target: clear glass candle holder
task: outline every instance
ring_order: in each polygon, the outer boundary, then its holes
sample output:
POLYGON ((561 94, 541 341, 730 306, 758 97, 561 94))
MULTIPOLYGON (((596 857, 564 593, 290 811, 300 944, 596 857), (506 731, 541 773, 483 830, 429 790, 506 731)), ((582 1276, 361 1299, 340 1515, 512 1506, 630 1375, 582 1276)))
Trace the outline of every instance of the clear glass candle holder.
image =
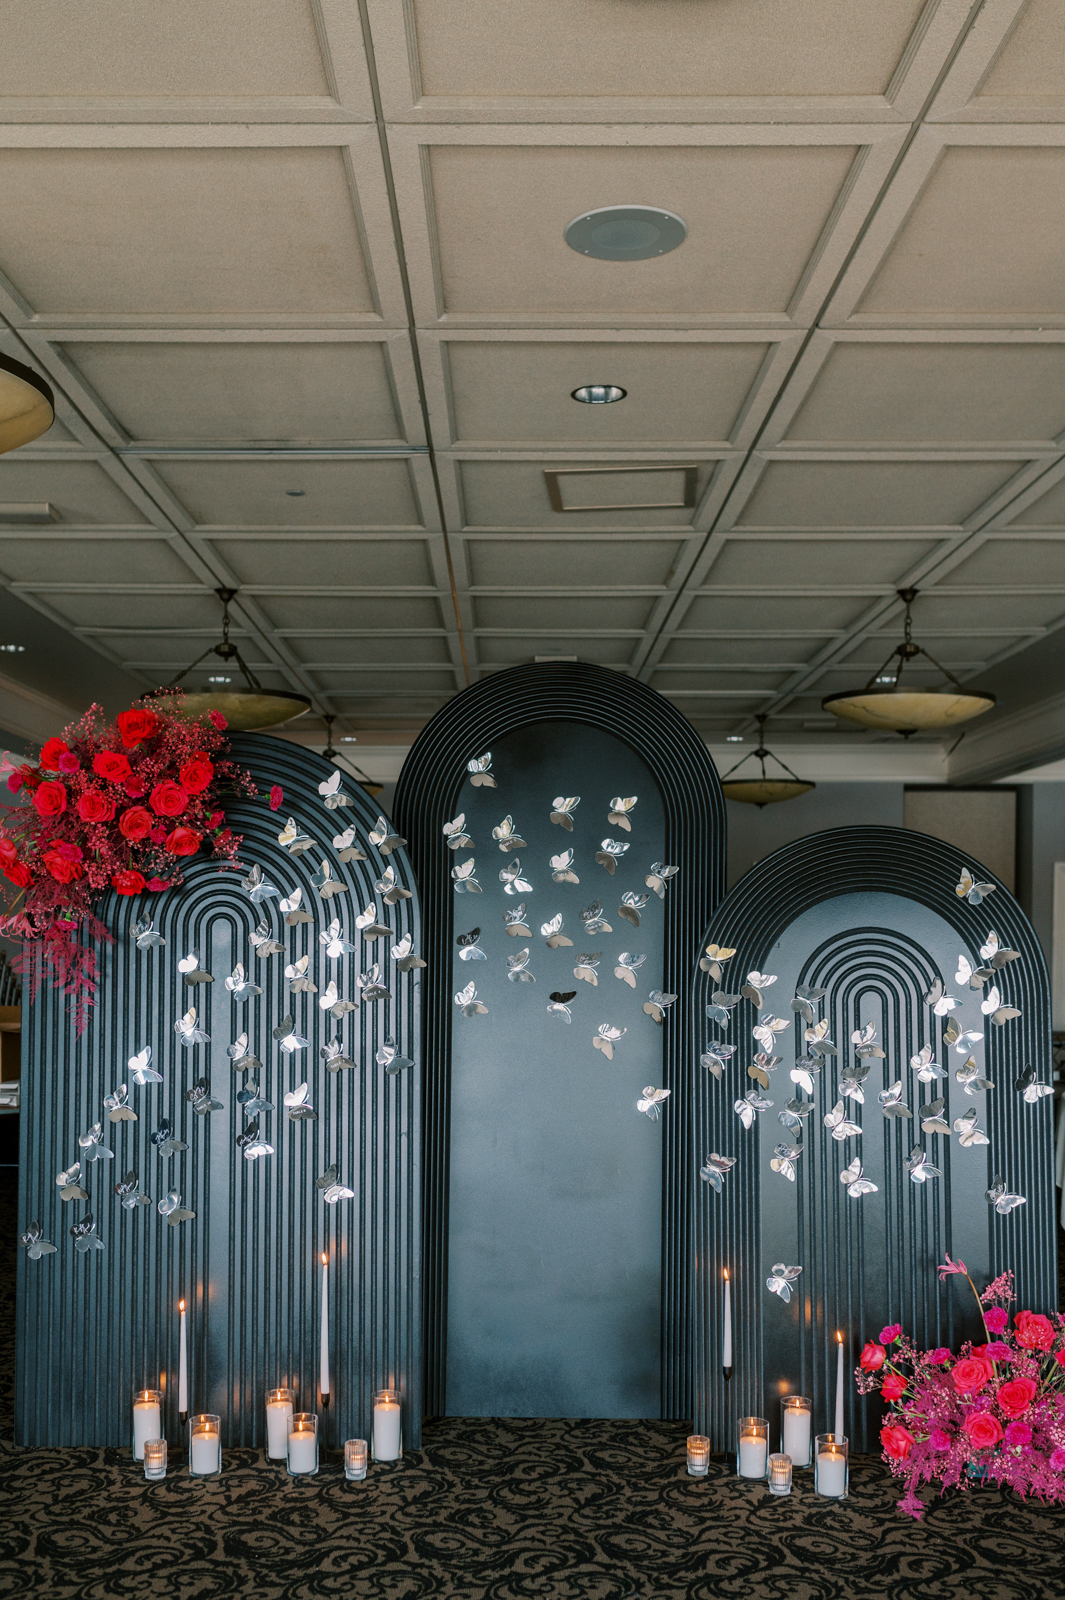
POLYGON ((373 1401, 372 1458, 375 1462, 397 1461, 402 1455, 401 1405, 399 1391, 392 1389, 385 1389, 374 1393, 373 1401))
POLYGON ((806 1468, 811 1465, 812 1429, 812 1408, 810 1399, 800 1395, 787 1395, 781 1399, 781 1452, 790 1456, 793 1468, 806 1468))
POLYGON ((318 1416, 312 1413, 293 1414, 289 1430, 287 1446, 287 1469, 290 1476, 316 1475, 318 1471, 318 1416))
POLYGON ((771 1495, 786 1496, 791 1494, 792 1488, 792 1460, 787 1454, 776 1453, 769 1456, 769 1487, 771 1495))
POLYGON ((765 1480, 768 1472, 768 1443, 769 1425, 767 1419, 758 1417, 740 1417, 738 1421, 737 1471, 739 1476, 754 1480, 765 1480))
POLYGON ((268 1390, 266 1400, 267 1458, 278 1462, 287 1460, 289 1431, 294 1411, 294 1395, 292 1390, 287 1388, 277 1388, 268 1390))
POLYGON ((368 1462, 368 1441, 361 1439, 352 1439, 344 1442, 344 1464, 345 1478, 349 1481, 359 1481, 366 1478, 368 1462))
POLYGON ((188 1468, 190 1476, 204 1478, 220 1475, 221 1469, 220 1416, 212 1414, 196 1414, 189 1417, 187 1426, 188 1438, 188 1468))
POLYGON ((708 1474, 710 1443, 708 1436, 694 1435, 687 1438, 687 1469, 688 1475, 700 1477, 708 1474))
POLYGON ((847 1497, 849 1480, 849 1445, 846 1437, 832 1433, 816 1435, 814 1461, 814 1484, 816 1495, 832 1498, 847 1497))
POLYGON ((142 1461, 144 1457, 144 1445, 147 1440, 159 1440, 163 1435, 162 1420, 162 1392, 154 1389, 145 1389, 134 1392, 132 1415, 132 1453, 135 1461, 142 1461))
POLYGON ((145 1440, 143 1453, 144 1475, 147 1480, 157 1480, 164 1479, 167 1474, 167 1442, 163 1439, 145 1440))

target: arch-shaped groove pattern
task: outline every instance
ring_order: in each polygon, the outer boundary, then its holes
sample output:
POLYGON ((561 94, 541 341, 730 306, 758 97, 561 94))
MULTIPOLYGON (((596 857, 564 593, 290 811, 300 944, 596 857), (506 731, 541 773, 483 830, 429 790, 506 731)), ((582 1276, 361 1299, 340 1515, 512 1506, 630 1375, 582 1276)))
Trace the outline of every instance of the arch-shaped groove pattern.
MULTIPOLYGON (((954 893, 963 867, 977 864, 940 840, 906 830, 864 827, 812 835, 778 851, 747 874, 718 908, 707 938, 736 949, 725 986, 736 990, 747 970, 780 971, 781 992, 767 991, 766 1007, 788 1017, 794 983, 827 990, 822 1008, 840 1055, 825 1059, 802 1134, 787 1135, 775 1118, 785 1099, 799 1092, 784 1074, 806 1047, 800 1018, 782 1037, 784 1061, 770 1085, 775 1104, 744 1134, 732 1104, 749 1086, 751 1009, 742 1001, 731 1037, 737 1048, 719 1082, 706 1072, 697 1074, 693 1167, 711 1150, 739 1157, 718 1195, 700 1183, 695 1208, 695 1425, 713 1436, 719 1449, 730 1448, 730 1417, 771 1405, 781 1385, 814 1397, 816 1427, 828 1426, 835 1379, 834 1332, 844 1328, 851 1343, 877 1335, 882 1322, 901 1320, 920 1343, 943 1344, 974 1334, 966 1304, 932 1270, 947 1252, 964 1257, 977 1278, 1014 1268, 1021 1304, 1042 1307, 1055 1304, 1056 1269, 1050 1100, 1028 1106, 1013 1084, 1029 1063, 1045 1083, 1051 1076, 1048 980, 1042 952, 1028 918, 1002 884, 979 908, 954 893), (982 1021, 977 994, 952 982, 959 952, 974 957, 991 927, 1020 957, 1000 973, 1001 988, 1023 1015, 1001 1028, 982 1021), (863 1106, 845 1097, 846 1116, 863 1127, 861 1139, 835 1143, 822 1120, 839 1096, 841 1071, 855 1056, 850 1034, 871 1021, 885 1057, 871 1059, 863 1106), (948 1019, 935 1017, 922 998, 938 975, 961 1001, 961 1026, 985 1033, 969 1050, 996 1088, 968 1098, 954 1075, 965 1060, 943 1038, 948 1019), (950 1121, 974 1107, 991 1143, 962 1149, 956 1136, 921 1133, 919 1107, 944 1094, 950 1121), (721 1265, 744 1263, 736 1287, 735 1377, 726 1388, 721 1369, 721 1265), (788 1307, 767 1291, 765 1280, 779 1249, 804 1270, 788 1307), (994 1171, 1027 1196, 1027 1204, 1004 1217, 987 1205, 983 1194, 994 1171), (804 1146, 793 1187, 768 1168, 774 1144, 793 1138, 804 1146), (837 1176, 856 1153, 879 1192, 852 1203, 837 1176), (876 1094, 901 1078, 911 1119, 884 1117, 876 1094), (904 1162, 917 1143, 943 1175, 920 1186, 911 1182, 904 1162), (949 1077, 923 1085, 908 1062, 927 1043, 949 1077)), ((875 1448, 876 1406, 856 1398, 847 1371, 847 1428, 856 1449, 875 1448)), ((703 1042, 714 1031, 704 1015, 715 983, 702 973, 693 990, 693 1025, 703 1042)))
POLYGON ((378 814, 361 788, 349 781, 350 805, 328 812, 316 787, 337 769, 297 746, 265 735, 239 735, 231 740, 232 757, 250 769, 260 794, 227 806, 227 821, 243 838, 240 862, 258 865, 284 895, 299 888, 312 921, 287 927, 274 896, 253 907, 236 874, 207 859, 188 862, 182 889, 162 895, 103 899, 99 913, 116 942, 100 951, 99 999, 83 1036, 77 1039, 62 994, 44 987, 27 1010, 24 1031, 20 1222, 39 1217, 59 1253, 40 1262, 19 1261, 17 1438, 25 1444, 126 1444, 132 1391, 169 1378, 164 1424, 176 1440, 177 1300, 189 1301, 189 1395, 192 1408, 221 1414, 226 1446, 264 1442, 264 1390, 279 1384, 295 1387, 299 1409, 317 1410, 322 1251, 329 1254, 332 1405, 322 1418, 324 1444, 368 1433, 372 1391, 391 1383, 403 1390, 405 1440, 418 1444, 421 1413, 419 1098, 420 971, 401 973, 388 952, 394 938, 365 943, 353 923, 370 903, 397 939, 409 932, 418 950, 421 933, 416 885, 404 851, 383 856, 366 840, 378 814), (100 1118, 115 1159, 88 1167, 89 1205, 62 1204, 53 1177, 78 1157, 78 1137, 100 1118), (251 1080, 274 1108, 258 1119, 275 1154, 247 1163, 234 1140, 246 1122, 236 1094, 251 1080), (356 975, 377 961, 391 995, 336 1020, 317 1003, 331 977, 342 997, 357 999, 356 975), (67 1230, 76 1214, 91 1208, 105 1251, 76 1255, 67 1230), (150 1043, 163 1083, 139 1089, 131 1083, 126 1059, 150 1043), (125 1079, 138 1122, 108 1123, 101 1099, 125 1079), (334 1161, 355 1199, 326 1206, 315 1179, 334 1161), (112 1185, 132 1168, 153 1205, 123 1210, 112 1185), (171 1229, 155 1207, 172 1184, 197 1218, 171 1229), (291 1121, 282 1096, 306 1079, 318 1120, 291 1121), (172 1026, 192 1003, 211 1042, 185 1048, 172 1026), (290 993, 283 967, 306 952, 318 993, 290 993), (293 858, 276 837, 290 815, 319 845, 293 858), (238 1004, 222 981, 239 960, 262 994, 238 1004), (233 1072, 226 1048, 244 1030, 262 1071, 233 1072), (290 1055, 281 1051, 272 1032, 287 1012, 310 1045, 290 1055), (149 1139, 164 1117, 189 1149, 164 1160, 149 1139), (177 959, 194 949, 215 982, 190 988, 177 970, 177 959), (416 1067, 390 1076, 374 1058, 388 1035, 416 1067), (389 864, 412 897, 384 906, 373 885, 389 864), (335 916, 354 951, 329 960, 318 936, 335 916), (166 947, 137 952, 131 925, 151 913, 166 947), (341 862, 330 840, 353 823, 366 862, 341 862), (323 901, 311 880, 322 858, 350 891, 323 901), (224 1109, 197 1116, 185 1093, 202 1076, 224 1109), (328 1073, 320 1047, 335 1037, 358 1066, 328 1073), (249 935, 264 921, 286 953, 257 958, 249 935), (265 799, 275 782, 285 790, 281 811, 270 813, 265 799))
POLYGON ((400 775, 393 809, 419 878, 429 960, 425 993, 425 1219, 426 1411, 443 1411, 446 1365, 450 1059, 453 1004, 447 980, 453 925, 450 862, 440 824, 460 810, 467 762, 491 748, 492 742, 525 726, 552 721, 585 723, 628 743, 655 771, 665 807, 667 860, 680 868, 666 895, 664 984, 682 997, 666 1029, 664 1083, 673 1093, 665 1122, 662 1274, 662 1415, 686 1417, 690 1414, 688 1341, 690 1276, 687 1220, 691 1213, 690 1115, 693 1043, 684 995, 688 992, 698 936, 724 890, 724 807, 717 771, 705 746, 687 720, 658 693, 616 672, 585 664, 541 664, 500 671, 456 697, 428 725, 414 745, 400 775))

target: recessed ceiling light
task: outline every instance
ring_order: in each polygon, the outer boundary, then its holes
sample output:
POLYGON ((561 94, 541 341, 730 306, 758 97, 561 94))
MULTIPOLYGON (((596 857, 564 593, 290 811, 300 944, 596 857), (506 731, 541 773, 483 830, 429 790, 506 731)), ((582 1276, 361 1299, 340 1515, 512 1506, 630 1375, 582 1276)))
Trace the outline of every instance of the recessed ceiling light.
POLYGON ((213 684, 229 684, 232 680, 230 677, 222 675, 214 675, 208 677, 207 682, 213 684))
POLYGON ((10 643, 0 644, 0 651, 7 653, 24 653, 26 647, 20 644, 10 643))
POLYGON ((285 492, 290 497, 301 497, 305 496, 306 491, 299 489, 292 489, 285 492))
POLYGON ((735 735, 726 736, 726 742, 735 743, 744 742, 743 736, 735 735))
POLYGON ((355 736, 342 736, 341 742, 348 743, 358 742, 357 737, 355 736))
POLYGON ((625 389, 611 385, 587 385, 578 388, 571 392, 571 398, 579 402, 592 405, 601 405, 615 403, 626 397, 627 393, 625 389))
POLYGON ((675 214, 655 208, 636 205, 622 205, 602 208, 582 214, 569 223, 564 231, 565 242, 578 253, 601 260, 624 261, 648 259, 670 252, 686 239, 686 224, 675 214))

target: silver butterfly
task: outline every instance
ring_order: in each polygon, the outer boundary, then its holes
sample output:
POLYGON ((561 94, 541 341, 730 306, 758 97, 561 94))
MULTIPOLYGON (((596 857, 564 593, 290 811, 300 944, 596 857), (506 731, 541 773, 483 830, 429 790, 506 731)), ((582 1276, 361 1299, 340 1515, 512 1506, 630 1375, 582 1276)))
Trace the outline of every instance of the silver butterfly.
POLYGON ((292 1014, 288 1013, 282 1020, 280 1024, 272 1030, 272 1036, 279 1044, 281 1050, 287 1054, 292 1054, 309 1046, 309 1040, 296 1032, 292 1014))
POLYGON ((444 824, 442 829, 447 847, 453 851, 472 844, 472 839, 465 831, 465 813, 460 813, 456 818, 444 824))
POLYGON ((1040 1099, 1053 1094, 1053 1086, 1037 1080, 1033 1066, 1029 1065, 1021 1076, 1015 1082, 1016 1089, 1023 1091, 1023 1098, 1027 1104, 1038 1104, 1040 1099))
POLYGON ((498 844, 499 849, 505 853, 518 849, 527 847, 526 842, 515 829, 512 816, 507 815, 499 825, 492 829, 492 837, 498 844))
POLYGON ((962 869, 959 881, 954 891, 958 896, 967 900, 969 904, 975 907, 982 903, 984 898, 995 891, 996 885, 986 882, 977 882, 970 871, 967 867, 962 869))
POLYGON ((791 1026, 791 1021, 768 1014, 752 1028, 752 1035, 761 1046, 763 1050, 769 1053, 775 1048, 775 1035, 791 1026))
POLYGON ((213 978, 210 973, 200 968, 198 951, 193 950, 177 962, 178 971, 183 975, 185 983, 193 985, 213 982, 213 978))
POLYGON ((376 1052, 376 1063, 384 1068, 386 1073, 392 1075, 397 1075, 403 1070, 414 1066, 413 1059, 398 1053, 396 1044, 392 1038, 388 1036, 376 1052))
POLYGON ((576 997, 576 991, 551 991, 547 1010, 552 1014, 561 1017, 562 1021, 568 1025, 573 1021, 569 1003, 576 997))
POLYGON ((202 1116, 224 1109, 223 1103, 212 1098, 207 1078, 200 1078, 186 1093, 185 1098, 192 1106, 194 1112, 202 1116))
POLYGON ((944 1119, 943 1114, 946 1103, 945 1098, 939 1097, 922 1105, 919 1112, 922 1131, 931 1134, 941 1134, 949 1137, 951 1131, 949 1123, 944 1119))
POLYGON ((634 990, 636 986, 636 973, 639 968, 647 959, 645 954, 635 955, 629 952, 622 952, 618 958, 618 964, 614 970, 615 977, 624 982, 634 990))
POLYGON ((985 1016, 989 1016, 992 1023, 999 1026, 1022 1015, 1021 1011, 1003 1002, 998 987, 993 985, 988 991, 986 998, 981 1003, 981 1011, 985 1016))
POLYGON ((375 891, 380 894, 385 904, 394 905, 402 900, 413 898, 413 892, 405 888, 398 883, 394 865, 389 865, 374 885, 375 891))
POLYGON ((774 1155, 770 1161, 770 1168, 791 1182, 795 1182, 796 1173, 794 1164, 801 1156, 804 1150, 801 1145, 787 1144, 778 1144, 774 1149, 774 1155))
POLYGON ((734 1111, 739 1117, 745 1128, 749 1131, 754 1125, 757 1113, 773 1107, 774 1102, 758 1094, 757 1090, 750 1090, 743 1098, 739 1098, 734 1101, 734 1111))
POLYGON ((509 909, 505 908, 503 914, 505 931, 509 937, 531 937, 531 931, 526 919, 526 914, 524 901, 518 907, 509 909))
POLYGON ((108 1113, 109 1120, 113 1123, 124 1121, 138 1121, 137 1115, 127 1103, 128 1095, 127 1085, 123 1082, 113 1093, 104 1097, 103 1103, 108 1113))
POLYGON ((456 943, 459 947, 459 959, 464 961, 487 960, 487 956, 477 942, 480 935, 480 928, 476 928, 466 933, 457 936, 456 943))
POLYGON ((352 804, 351 797, 340 789, 343 774, 337 768, 330 777, 318 785, 318 791, 326 808, 332 811, 352 804))
POLYGON ((573 831, 573 824, 572 813, 580 802, 580 796, 558 796, 553 800, 550 815, 550 822, 561 826, 568 831, 573 831))
POLYGON ((573 870, 574 852, 571 848, 564 852, 550 857, 550 863, 553 881, 557 883, 569 882, 575 884, 579 883, 579 877, 573 870))
POLYGON ((478 1000, 475 984, 471 982, 454 996, 454 1002, 466 1017, 488 1014, 488 1007, 478 1000))
POLYGON ((393 930, 378 920, 375 902, 371 901, 367 905, 364 910, 356 915, 354 919, 354 925, 359 930, 364 941, 371 942, 383 937, 392 937, 393 930))
POLYGON ((804 1039, 812 1051, 821 1056, 830 1055, 834 1056, 838 1054, 837 1046, 827 1036, 829 1025, 827 1018, 822 1020, 804 1031, 804 1039))
POLYGON ((86 1213, 82 1219, 70 1226, 69 1231, 75 1242, 75 1250, 81 1253, 106 1249, 104 1243, 95 1233, 96 1224, 91 1213, 86 1213))
POLYGON ((344 1054, 343 1047, 340 1040, 332 1039, 320 1047, 319 1055, 324 1058, 326 1070, 334 1073, 347 1068, 354 1068, 358 1065, 353 1059, 344 1054))
POLYGON ((338 1182, 338 1168, 334 1162, 316 1181, 316 1186, 323 1191, 323 1199, 326 1204, 335 1204, 343 1199, 352 1199, 356 1196, 354 1190, 338 1182))
POLYGON ((317 842, 308 834, 301 832, 294 818, 290 817, 277 836, 277 841, 280 846, 287 849, 290 855, 295 857, 305 852, 317 842))
POLYGON ((197 1045, 210 1042, 210 1035, 197 1025, 197 1012, 195 1007, 190 1007, 183 1017, 174 1023, 174 1031, 179 1037, 183 1046, 197 1045))
POLYGON ((132 930, 137 949, 143 950, 166 945, 166 940, 162 935, 154 931, 154 920, 136 922, 132 930))
POLYGON ((356 946, 342 935, 340 922, 338 918, 334 918, 325 930, 318 935, 319 942, 325 949, 326 956, 330 961, 335 961, 355 951, 356 946))
POLYGON ((723 1070, 729 1059, 735 1052, 736 1047, 730 1044, 720 1043, 715 1041, 708 1044, 706 1049, 700 1057, 700 1065, 711 1073, 720 1081, 723 1070))
POLYGON ((263 1098, 257 1084, 249 1083, 237 1093, 237 1101, 241 1105, 243 1113, 246 1117, 257 1117, 260 1113, 273 1110, 274 1104, 263 1098))
POLYGON ((660 1089, 652 1085, 648 1085, 643 1088, 641 1096, 636 1103, 637 1110, 653 1121, 659 1121, 662 1106, 671 1093, 669 1089, 660 1089))
POLYGON ((602 918, 602 906, 601 901, 597 900, 579 913, 580 920, 583 922, 586 934, 591 935, 601 932, 613 932, 612 927, 602 918))
POLYGON ((57 1174, 55 1182, 60 1189, 61 1198, 64 1202, 76 1199, 89 1199, 88 1193, 78 1181, 81 1171, 81 1161, 74 1163, 70 1168, 57 1174))
POLYGON ((815 1057, 803 1056, 797 1059, 789 1074, 791 1081, 812 1097, 815 1089, 814 1078, 820 1073, 821 1065, 815 1057))
POLYGON ((284 974, 292 993, 317 993, 317 986, 308 975, 310 956, 305 953, 293 963, 286 966, 284 970, 284 974))
POLYGON ((545 938, 549 949, 572 947, 573 941, 564 936, 561 932, 563 921, 562 913, 557 913, 554 917, 543 923, 540 928, 541 936, 545 938))
POLYGON ((652 1021, 661 1026, 664 1022, 666 1013, 676 1001, 679 996, 671 994, 656 989, 649 992, 649 1000, 643 1003, 643 1012, 650 1017, 652 1021))
POLYGON ((794 1098, 785 1101, 785 1106, 778 1114, 778 1119, 785 1128, 801 1135, 803 1127, 803 1119, 809 1117, 813 1109, 812 1102, 804 1102, 794 1098))
POLYGON ((959 1135, 959 1142, 963 1148, 990 1144, 989 1137, 977 1126, 977 1112, 975 1108, 971 1108, 964 1115, 956 1119, 953 1124, 954 1131, 959 1135))
POLYGON ((961 954, 958 959, 958 964, 954 981, 960 985, 968 985, 972 990, 980 989, 993 975, 994 969, 989 966, 975 967, 965 955, 961 954))
POLYGON ((151 1205, 151 1197, 145 1193, 140 1192, 139 1181, 135 1173, 131 1170, 126 1173, 125 1177, 114 1185, 115 1194, 119 1197, 122 1208, 129 1210, 135 1210, 138 1206, 151 1205))
POLYGON ((840 1174, 840 1180, 847 1188, 848 1196, 852 1199, 859 1199, 867 1194, 878 1192, 878 1186, 863 1176, 863 1169, 859 1158, 855 1157, 851 1162, 840 1174))
POLYGON ((266 922, 261 922, 249 936, 250 941, 256 953, 257 957, 261 959, 273 955, 284 953, 284 945, 273 938, 272 931, 266 922))
POLYGON ((241 879, 241 886, 248 894, 252 904, 259 905, 266 899, 272 897, 281 898, 281 891, 265 878, 261 866, 253 865, 245 878, 241 879))
POLYGON ((966 1094, 971 1096, 990 1089, 994 1086, 992 1080, 982 1077, 974 1057, 969 1057, 963 1066, 957 1069, 955 1073, 956 1082, 963 1088, 966 1094))
POLYGON ((323 860, 319 869, 312 874, 311 882, 322 899, 329 899, 341 894, 350 892, 350 886, 341 880, 332 877, 332 870, 328 860, 323 860))
POLYGON ((513 955, 507 956, 508 980, 512 982, 531 983, 536 983, 535 977, 528 969, 528 964, 530 957, 530 950, 528 946, 513 955))
POLYGON ((878 1100, 885 1115, 889 1118, 911 1118, 913 1114, 902 1099, 904 1086, 901 1079, 878 1094, 878 1100))
POLYGON ((942 1176, 941 1170, 931 1165, 926 1154, 919 1145, 915 1145, 911 1152, 906 1164, 912 1183, 922 1184, 931 1178, 938 1178, 942 1176))
POLYGON ((629 820, 629 815, 635 807, 638 796, 624 797, 617 796, 611 799, 607 822, 631 832, 631 824, 629 820))
POLYGON ((669 880, 679 872, 679 867, 669 865, 659 862, 654 862, 645 878, 645 884, 649 889, 653 890, 660 899, 664 899, 669 880))
POLYGON ((735 948, 720 946, 715 943, 709 943, 706 948, 704 954, 699 961, 699 969, 708 973, 717 982, 721 982, 722 972, 722 966, 736 954, 735 948))
POLYGON ((945 1069, 938 1065, 933 1058, 933 1047, 929 1044, 925 1044, 917 1054, 911 1056, 909 1060, 910 1067, 915 1071, 920 1082, 925 1083, 930 1083, 947 1076, 945 1069))
POLYGON ((777 976, 764 974, 757 970, 753 970, 747 974, 745 982, 741 988, 741 995, 749 1000, 760 1010, 763 1003, 764 991, 777 981, 777 976))
POLYGON ((816 1020, 816 1012, 820 1001, 826 995, 827 990, 805 986, 801 986, 796 989, 795 995, 791 1002, 791 1009, 802 1015, 809 1025, 813 1025, 816 1020))
POLYGON ((290 1120, 317 1120, 317 1114, 309 1098, 309 1085, 305 1080, 294 1089, 284 1093, 283 1100, 290 1120))
POLYGON ((859 1137, 863 1133, 860 1125, 847 1120, 843 1098, 836 1101, 833 1111, 824 1115, 823 1120, 825 1126, 831 1133, 833 1140, 843 1141, 851 1137, 859 1137))
POLYGON ((1027 1203, 1026 1197, 1008 1192, 1006 1187, 1005 1180, 997 1173, 992 1179, 991 1185, 985 1193, 986 1200, 1001 1215, 1007 1215, 1013 1210, 1022 1205, 1027 1203))
POLYGON ((426 967, 427 963, 414 952, 413 945, 413 935, 408 932, 397 944, 392 946, 390 953, 399 971, 406 972, 426 967))
POLYGON ((151 1142, 156 1146, 158 1153, 161 1157, 169 1157, 187 1150, 187 1144, 173 1136, 172 1127, 168 1119, 163 1119, 156 1130, 151 1135, 151 1142))
POLYGON ((717 1194, 722 1192, 723 1179, 735 1164, 736 1158, 724 1156, 712 1151, 706 1157, 703 1165, 699 1170, 699 1175, 702 1180, 710 1184, 717 1194))
POLYGON ((951 1016, 944 1031, 944 1040, 947 1045, 952 1045, 958 1053, 965 1054, 971 1045, 983 1039, 983 1033, 971 1030, 960 1030, 956 1020, 951 1016))
POLYGON ((764 1088, 769 1088, 769 1074, 775 1071, 781 1062, 782 1058, 770 1055, 764 1051, 758 1051, 754 1056, 747 1070, 748 1076, 754 1079, 764 1088))
POLYGON ((246 1126, 241 1132, 237 1134, 235 1142, 242 1151, 244 1159, 249 1162, 274 1153, 274 1147, 261 1138, 257 1120, 246 1126))
POLYGON ((593 1038, 593 1046, 605 1055, 608 1060, 613 1060, 613 1048, 627 1032, 626 1028, 620 1028, 610 1023, 603 1023, 598 1026, 596 1034, 593 1038))
POLYGON ((112 1160, 115 1153, 101 1143, 102 1137, 102 1124, 98 1121, 87 1133, 79 1136, 78 1143, 82 1153, 80 1159, 83 1166, 98 1160, 112 1160))
POLYGON ((707 1017, 723 1028, 727 1030, 731 1020, 729 1013, 739 1002, 740 996, 729 994, 719 989, 712 992, 711 1002, 705 1008, 707 1017))
POLYGON ((577 962, 573 970, 575 978, 588 982, 592 987, 597 987, 597 980, 596 969, 601 958, 601 951, 592 953, 582 953, 578 955, 577 962))
POLYGON ((789 1266, 784 1263, 775 1263, 772 1268, 772 1273, 766 1280, 766 1285, 769 1290, 777 1295, 786 1303, 790 1302, 792 1287, 803 1270, 801 1266, 789 1266))
POLYGON ((931 1007, 935 1015, 943 1017, 958 1006, 957 999, 947 994, 942 978, 937 977, 929 990, 924 995, 924 1002, 931 1007))
POLYGON ((387 855, 404 846, 407 841, 393 832, 383 815, 379 815, 374 827, 367 835, 369 843, 377 848, 382 855, 387 855))
POLYGON ((504 893, 511 896, 521 893, 533 893, 533 886, 521 876, 521 868, 520 859, 516 858, 498 873, 499 880, 504 886, 504 893))
POLYGON ((247 980, 243 963, 237 963, 231 973, 225 980, 225 986, 236 1001, 245 1002, 251 998, 262 994, 262 989, 247 980))
POLYGON ((227 1055, 230 1057, 234 1071, 246 1071, 252 1068, 261 1069, 261 1063, 249 1050, 249 1036, 247 1032, 242 1032, 233 1044, 227 1047, 227 1055))
POLYGON ((990 963, 993 970, 998 970, 1010 962, 1020 958, 1020 952, 1001 946, 997 934, 991 929, 984 945, 980 947, 979 953, 982 959, 990 963))
POLYGON ((870 1070, 871 1063, 865 1063, 848 1065, 841 1074, 838 1085, 840 1094, 845 1098, 853 1099, 857 1104, 864 1104, 864 1083, 870 1070))
POLYGON ((645 908, 649 900, 649 896, 645 894, 638 894, 633 891, 626 891, 622 897, 621 903, 618 908, 618 915, 638 929, 641 919, 640 914, 645 908))
POLYGON ((490 752, 485 752, 484 754, 468 762, 466 770, 470 775, 471 786, 478 787, 482 786, 496 788, 497 784, 495 779, 490 770, 492 757, 490 752))
POLYGON ((876 1027, 871 1023, 867 1023, 864 1027, 853 1031, 851 1035, 851 1042, 855 1047, 855 1054, 860 1059, 886 1059, 885 1051, 876 1043, 876 1027))
POLYGON ((367 856, 355 842, 356 827, 354 824, 332 838, 332 845, 337 850, 339 861, 344 862, 355 861, 359 862, 368 860, 367 856))
POLYGON ((176 1226, 184 1222, 195 1218, 196 1213, 190 1209, 181 1207, 181 1196, 177 1190, 171 1189, 165 1197, 158 1204, 157 1209, 160 1215, 167 1218, 169 1226, 176 1226))
POLYGON ((375 963, 366 971, 359 974, 356 979, 356 984, 359 989, 362 1002, 371 1003, 390 998, 390 991, 382 981, 383 975, 379 964, 375 963))

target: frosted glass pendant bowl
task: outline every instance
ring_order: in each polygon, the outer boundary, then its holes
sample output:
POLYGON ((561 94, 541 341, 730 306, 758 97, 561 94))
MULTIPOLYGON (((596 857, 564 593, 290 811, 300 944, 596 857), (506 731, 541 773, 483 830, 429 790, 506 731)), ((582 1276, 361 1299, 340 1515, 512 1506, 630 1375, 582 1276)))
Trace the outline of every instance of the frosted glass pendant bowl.
POLYGON ((13 450, 38 438, 50 428, 54 420, 54 395, 49 385, 32 369, 4 354, 0 354, 0 454, 13 450))
POLYGON ((864 687, 827 696, 822 701, 822 709, 860 727, 898 732, 905 738, 918 732, 952 728, 992 709, 997 701, 991 692, 967 688, 922 647, 912 640, 911 608, 918 592, 914 587, 896 591, 905 606, 904 637, 881 668, 872 675, 864 687), (914 684, 901 685, 905 665, 922 655, 947 681, 943 687, 926 689, 914 684))
POLYGON ((814 789, 816 784, 801 779, 764 745, 764 714, 756 718, 759 725, 759 745, 740 759, 721 780, 721 788, 726 799, 762 806, 798 798, 814 789), (736 776, 745 763, 756 759, 760 764, 760 770, 743 776, 736 776), (767 774, 766 759, 776 763, 783 775, 767 774))
POLYGON ((631 261, 649 259, 668 253, 685 241, 687 226, 679 216, 657 208, 638 205, 617 205, 586 212, 571 221, 564 230, 565 242, 578 253, 592 258, 613 261, 631 261))

